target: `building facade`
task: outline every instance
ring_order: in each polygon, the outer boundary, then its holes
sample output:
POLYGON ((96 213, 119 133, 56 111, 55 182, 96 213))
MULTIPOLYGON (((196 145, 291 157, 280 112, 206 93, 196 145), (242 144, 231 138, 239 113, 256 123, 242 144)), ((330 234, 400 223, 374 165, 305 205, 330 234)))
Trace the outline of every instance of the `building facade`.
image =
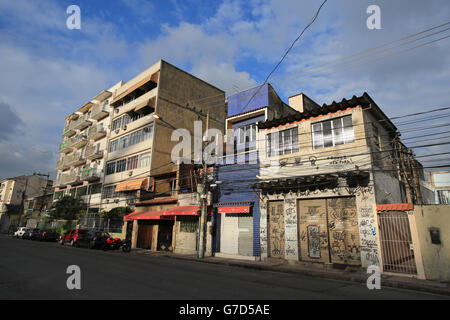
POLYGON ((87 204, 88 212, 98 213, 101 208, 101 194, 104 176, 105 161, 107 154, 108 141, 111 124, 112 108, 110 105, 112 92, 122 85, 121 81, 108 90, 103 91, 79 108, 72 114, 66 118, 65 126, 62 134, 63 140, 59 148, 59 158, 56 165, 57 175, 54 187, 54 202, 66 195, 74 197, 80 198, 87 204))
POLYGON ((52 185, 52 181, 34 173, 33 175, 21 176, 5 179, 0 182, 0 232, 5 233, 12 231, 26 222, 23 218, 25 200, 32 197, 40 196, 48 192, 52 185))
POLYGON ((221 182, 217 188, 218 198, 214 206, 214 231, 213 247, 216 256, 244 258, 249 257, 260 259, 260 232, 259 195, 249 186, 258 182, 259 166, 257 135, 257 123, 296 113, 295 110, 283 102, 269 83, 261 87, 256 87, 228 97, 228 109, 229 115, 226 120, 227 133, 225 138, 227 142, 225 155, 216 161, 216 179, 221 182))
MULTIPOLYGON (((398 134, 397 129, 366 92, 363 96, 331 104, 300 111, 295 115, 264 122, 259 124, 258 138, 260 158, 260 182, 252 186, 260 193, 260 232, 262 257, 366 268, 372 265, 380 266, 381 254, 376 204, 407 203, 406 189, 399 172, 399 155, 394 143, 398 134)), ((295 97, 291 97, 290 106, 296 106, 295 97)))
POLYGON ((136 210, 124 218, 123 236, 131 239, 133 247, 189 253, 195 252, 198 244, 196 227, 200 209, 196 191, 196 179, 191 152, 179 156, 185 160, 183 165, 173 162, 172 151, 182 138, 189 140, 189 145, 195 147, 205 131, 207 124, 209 130, 214 129, 223 134, 226 114, 225 95, 223 91, 164 61, 161 60, 128 82, 113 94, 114 112, 107 164, 103 197, 113 204, 126 202, 136 210), (181 134, 172 139, 173 132, 178 129, 181 134))

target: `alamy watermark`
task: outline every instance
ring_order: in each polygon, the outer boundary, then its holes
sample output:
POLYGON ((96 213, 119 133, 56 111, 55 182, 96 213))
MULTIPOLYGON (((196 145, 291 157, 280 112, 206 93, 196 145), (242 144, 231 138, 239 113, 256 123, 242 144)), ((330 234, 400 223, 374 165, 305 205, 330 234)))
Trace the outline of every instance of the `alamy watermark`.
POLYGON ((66 25, 69 30, 77 29, 81 29, 81 10, 79 6, 75 5, 70 5, 69 7, 68 5, 66 12, 69 16, 68 16, 66 21, 66 25))
POLYGON ((70 274, 71 275, 67 278, 66 285, 69 290, 81 290, 81 270, 79 266, 75 265, 69 265, 66 270, 66 274, 70 274))
POLYGON ((371 274, 368 278, 366 284, 368 289, 371 290, 377 289, 377 290, 381 289, 381 276, 380 267, 376 265, 372 265, 367 268, 367 274, 371 274))
POLYGON ((368 29, 372 30, 377 29, 381 29, 381 10, 379 6, 377 5, 369 5, 367 9, 366 13, 371 15, 367 18, 366 24, 368 29))

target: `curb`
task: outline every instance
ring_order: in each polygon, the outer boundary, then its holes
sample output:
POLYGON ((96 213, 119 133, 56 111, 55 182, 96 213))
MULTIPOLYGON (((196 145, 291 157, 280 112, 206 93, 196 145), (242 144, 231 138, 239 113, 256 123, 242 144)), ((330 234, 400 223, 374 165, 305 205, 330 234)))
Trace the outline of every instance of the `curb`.
MULTIPOLYGON (((365 283, 367 279, 365 275, 357 273, 345 273, 324 272, 311 270, 293 269, 282 268, 286 264, 281 264, 272 266, 260 265, 248 263, 243 263, 236 261, 221 261, 203 260, 166 254, 165 257, 181 260, 185 260, 197 262, 238 267, 263 271, 273 271, 277 272, 299 274, 319 278, 348 281, 359 283, 365 283)), ((450 291, 448 287, 447 288, 424 284, 416 284, 400 280, 387 278, 382 275, 381 282, 382 286, 425 292, 450 296, 450 291)))

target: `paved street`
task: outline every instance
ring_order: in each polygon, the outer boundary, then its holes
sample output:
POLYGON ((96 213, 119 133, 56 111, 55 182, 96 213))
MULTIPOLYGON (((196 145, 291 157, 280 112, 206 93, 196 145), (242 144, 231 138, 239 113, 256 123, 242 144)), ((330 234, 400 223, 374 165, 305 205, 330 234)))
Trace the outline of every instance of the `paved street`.
POLYGON ((55 243, 43 243, 0 236, 0 299, 370 299, 449 299, 445 296, 384 287, 380 290, 370 291, 363 285, 350 282, 327 280, 283 273, 251 270, 243 268, 217 265, 139 254, 117 252, 107 252, 62 246, 55 243), (66 272, 68 265, 77 265, 81 268, 82 290, 67 290, 66 281, 69 276, 66 272))

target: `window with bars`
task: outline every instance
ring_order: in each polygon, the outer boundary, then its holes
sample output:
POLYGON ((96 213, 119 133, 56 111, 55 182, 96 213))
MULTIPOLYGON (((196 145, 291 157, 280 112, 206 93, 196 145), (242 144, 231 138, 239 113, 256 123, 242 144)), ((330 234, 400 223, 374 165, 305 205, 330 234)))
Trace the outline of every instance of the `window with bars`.
POLYGON ((111 163, 107 163, 106 168, 106 175, 114 174, 115 172, 116 166, 116 162, 109 162, 111 163))
POLYGON ((286 130, 275 132, 270 133, 266 135, 266 149, 267 157, 270 157, 294 153, 299 151, 298 127, 294 127, 286 130))
POLYGON ((138 162, 139 156, 137 155, 135 156, 133 156, 127 159, 127 170, 132 170, 138 167, 138 162))
POLYGON ((112 185, 110 186, 105 186, 103 189, 102 198, 111 198, 116 196, 116 192, 115 191, 116 185, 112 185))
POLYGON ((317 123, 312 124, 312 140, 314 149, 329 147, 350 143, 354 142, 354 133, 352 121, 352 116, 351 115, 325 121, 317 123))
POLYGON ((126 159, 122 159, 122 160, 117 161, 116 167, 116 171, 117 173, 122 172, 126 170, 126 161, 127 161, 126 159))

